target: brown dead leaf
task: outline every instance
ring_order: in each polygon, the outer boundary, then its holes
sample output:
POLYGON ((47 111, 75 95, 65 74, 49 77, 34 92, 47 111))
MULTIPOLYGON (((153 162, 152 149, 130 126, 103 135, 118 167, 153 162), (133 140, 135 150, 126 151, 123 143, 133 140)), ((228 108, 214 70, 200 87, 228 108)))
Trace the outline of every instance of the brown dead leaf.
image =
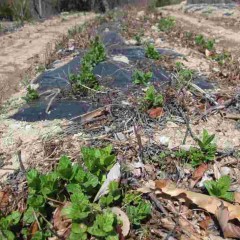
POLYGON ((204 174, 207 169, 208 169, 208 165, 204 163, 202 164, 196 169, 195 170, 192 175, 192 179, 195 180, 200 180, 204 174))
POLYGON ((157 107, 159 108, 153 108, 149 110, 148 111, 149 116, 152 118, 159 118, 163 116, 164 114, 163 108, 157 107))
POLYGON ((191 182, 191 188, 192 188, 200 181, 203 176, 205 172, 208 168, 208 165, 204 163, 202 164, 196 169, 195 170, 192 175, 193 182, 192 180, 191 182))
POLYGON ((199 223, 199 225, 203 230, 207 230, 212 222, 213 222, 212 218, 210 216, 206 216, 206 218, 199 223))
POLYGON ((216 216, 218 220, 220 226, 222 230, 223 234, 225 238, 235 238, 239 239, 240 237, 240 222, 239 222, 236 224, 229 222, 230 213, 227 207, 225 207, 223 203, 218 207, 216 214, 216 216))
POLYGON ((238 219, 240 222, 240 206, 234 205, 230 203, 224 201, 212 196, 210 196, 203 194, 185 190, 185 189, 176 188, 175 184, 173 183, 169 180, 166 180, 162 179, 164 180, 159 180, 155 181, 155 189, 161 191, 156 191, 156 195, 158 193, 164 193, 173 197, 175 197, 180 201, 184 202, 193 203, 197 205, 199 207, 204 209, 213 214, 216 214, 218 207, 223 203, 226 208, 227 206, 227 208, 229 212, 229 219, 238 219))
POLYGON ((71 224, 71 220, 66 218, 66 217, 61 214, 63 208, 68 206, 71 203, 67 202, 65 204, 60 206, 54 211, 53 220, 53 224, 54 228, 57 232, 59 236, 63 237, 65 239, 69 236, 70 232, 71 224))
POLYGON ((28 240, 32 239, 32 238, 39 229, 37 221, 35 221, 34 223, 33 221, 33 225, 32 223, 29 229, 29 233, 27 239, 28 240))
POLYGON ((89 112, 85 114, 83 114, 79 116, 73 118, 70 120, 80 120, 82 124, 83 123, 84 123, 88 122, 97 117, 99 117, 105 114, 107 114, 107 107, 102 107, 100 108, 99 108, 93 111, 89 112))
POLYGON ((235 192, 234 195, 234 200, 235 202, 240 204, 240 192, 235 192))
POLYGON ((8 193, 9 192, 4 191, 0 191, 0 210, 2 210, 8 206, 9 204, 9 202, 10 198, 9 200, 10 197, 8 193))

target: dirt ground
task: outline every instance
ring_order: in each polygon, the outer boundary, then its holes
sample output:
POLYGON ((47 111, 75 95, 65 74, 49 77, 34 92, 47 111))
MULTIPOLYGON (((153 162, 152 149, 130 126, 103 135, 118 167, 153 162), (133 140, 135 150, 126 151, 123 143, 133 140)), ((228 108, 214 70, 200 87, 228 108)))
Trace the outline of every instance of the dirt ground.
POLYGON ((22 86, 22 82, 30 77, 27 73, 27 71, 32 65, 36 66, 44 64, 46 52, 52 49, 56 41, 60 39, 63 35, 67 34, 69 29, 82 24, 95 17, 95 14, 91 13, 79 13, 79 14, 54 17, 41 23, 37 22, 30 23, 19 29, 15 32, 6 34, 0 37, 0 102, 7 99, 13 94, 19 91, 22 86))
POLYGON ((201 11, 191 11, 191 8, 188 11, 184 1, 182 4, 178 5, 164 7, 160 11, 168 15, 175 17, 177 21, 181 23, 184 28, 185 29, 196 33, 205 35, 207 37, 215 39, 218 44, 218 46, 236 55, 240 55, 240 30, 239 25, 240 13, 240 9, 239 7, 232 9, 219 9, 211 10, 211 6, 207 6, 201 11), (230 16, 227 15, 230 14, 230 16))

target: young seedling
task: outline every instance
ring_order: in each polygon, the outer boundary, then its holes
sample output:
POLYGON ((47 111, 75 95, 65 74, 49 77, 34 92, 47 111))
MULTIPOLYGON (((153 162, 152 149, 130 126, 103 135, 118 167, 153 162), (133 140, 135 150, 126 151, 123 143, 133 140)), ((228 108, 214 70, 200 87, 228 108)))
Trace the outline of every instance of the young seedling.
POLYGON ((223 176, 219 179, 216 181, 205 181, 204 184, 208 192, 211 196, 214 196, 231 202, 234 201, 234 193, 232 192, 230 192, 231 179, 228 175, 224 175, 226 176, 223 176))
POLYGON ((220 65, 224 65, 225 63, 231 59, 231 57, 230 53, 226 52, 222 52, 224 53, 218 53, 214 54, 211 58, 215 61, 220 65))
POLYGON ((147 104, 147 108, 149 109, 153 107, 162 107, 163 105, 163 103, 164 99, 162 94, 157 93, 156 89, 151 85, 147 90, 145 96, 144 100, 145 100, 147 104))
POLYGON ((187 159, 193 167, 196 167, 202 164, 203 163, 207 163, 213 160, 214 160, 217 148, 216 149, 216 145, 213 141, 215 137, 215 135, 209 135, 209 133, 204 128, 203 132, 202 139, 196 139, 199 148, 197 148, 191 147, 189 151, 186 151, 182 150, 175 154, 175 156, 180 158, 187 159))
POLYGON ((195 38, 195 44, 202 47, 203 48, 208 50, 211 51, 214 49, 215 42, 216 41, 212 40, 205 39, 203 35, 197 35, 195 38))
POLYGON ((155 60, 159 60, 161 56, 160 54, 154 46, 153 44, 148 44, 145 50, 145 54, 147 58, 153 59, 155 60))
POLYGON ((100 41, 99 37, 96 37, 94 41, 91 42, 90 50, 85 55, 82 60, 81 69, 81 73, 79 74, 71 74, 69 78, 73 86, 73 91, 76 92, 81 92, 85 93, 89 88, 92 89, 98 89, 99 87, 99 82, 98 82, 96 77, 93 72, 94 67, 99 63, 106 60, 106 54, 104 46, 100 41))
POLYGON ((35 89, 31 88, 30 84, 27 88, 27 93, 25 97, 22 98, 24 99, 28 102, 30 102, 39 98, 39 94, 38 93, 35 89))
POLYGON ((193 71, 184 67, 184 65, 180 62, 176 62, 175 67, 176 65, 177 77, 179 82, 181 86, 186 86, 192 81, 193 75, 193 71))
POLYGON ((174 18, 172 17, 167 17, 165 18, 161 18, 159 22, 159 26, 158 24, 159 30, 160 30, 164 32, 168 32, 174 27, 176 23, 174 18))
POLYGON ((144 73, 144 72, 137 70, 133 73, 132 80, 135 84, 137 84, 148 85, 149 82, 153 76, 153 73, 151 72, 144 73))

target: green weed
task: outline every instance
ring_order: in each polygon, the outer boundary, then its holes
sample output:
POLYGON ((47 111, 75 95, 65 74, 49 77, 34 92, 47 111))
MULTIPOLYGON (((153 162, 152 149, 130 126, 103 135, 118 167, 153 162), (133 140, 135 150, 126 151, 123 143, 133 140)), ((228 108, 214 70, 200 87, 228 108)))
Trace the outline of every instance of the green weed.
POLYGON ((150 86, 147 90, 144 98, 146 106, 147 106, 147 109, 149 109, 153 107, 162 107, 163 105, 164 99, 162 94, 157 93, 156 88, 155 90, 154 86, 150 86))
POLYGON ((222 177, 216 181, 205 181, 204 184, 208 192, 211 196, 214 196, 231 202, 234 201, 234 193, 232 192, 230 192, 231 178, 227 175, 222 177))
POLYGON ((136 84, 148 85, 149 82, 152 77, 153 77, 153 73, 151 72, 144 73, 144 72, 138 70, 134 70, 136 71, 134 72, 132 77, 132 81, 136 84))
POLYGON ((176 67, 177 75, 178 80, 181 86, 184 85, 182 86, 188 85, 191 81, 193 77, 194 72, 192 70, 185 68, 183 64, 180 62, 176 62, 175 67, 176 67))
POLYGON ((30 84, 27 88, 27 93, 25 97, 22 98, 28 102, 30 102, 39 98, 39 94, 38 93, 35 89, 31 88, 30 84))
POLYGON ((227 62, 225 61, 229 61, 231 58, 231 57, 230 53, 225 52, 221 53, 217 53, 210 57, 220 65, 223 65, 227 62))
POLYGON ((161 55, 160 54, 154 46, 153 44, 148 44, 145 50, 145 54, 147 58, 153 59, 156 60, 160 59, 161 55))
POLYGON ((164 32, 168 32, 175 26, 176 22, 174 18, 172 17, 165 17, 167 18, 162 18, 160 19, 158 27, 159 29, 160 30, 164 32))
POLYGON ((71 74, 69 77, 71 82, 73 86, 73 91, 76 92, 83 91, 81 92, 86 92, 88 87, 89 88, 93 89, 97 89, 99 88, 99 84, 93 72, 94 67, 99 63, 106 60, 106 54, 104 46, 100 41, 99 37, 96 37, 94 41, 91 42, 90 50, 86 53, 82 60, 81 69, 81 73, 79 74, 71 74))
POLYGON ((202 48, 207 49, 210 51, 212 51, 214 49, 215 41, 213 40, 205 39, 203 35, 197 35, 195 38, 195 44, 202 47, 202 48))
POLYGON ((199 148, 195 148, 191 147, 189 151, 186 151, 182 150, 175 154, 175 156, 181 158, 189 160, 192 166, 195 167, 196 167, 202 164, 203 163, 207 163, 215 159, 216 150, 217 150, 216 144, 212 142, 214 140, 215 136, 216 135, 209 135, 209 133, 204 128, 203 132, 202 139, 196 139, 196 140, 198 144, 199 148))

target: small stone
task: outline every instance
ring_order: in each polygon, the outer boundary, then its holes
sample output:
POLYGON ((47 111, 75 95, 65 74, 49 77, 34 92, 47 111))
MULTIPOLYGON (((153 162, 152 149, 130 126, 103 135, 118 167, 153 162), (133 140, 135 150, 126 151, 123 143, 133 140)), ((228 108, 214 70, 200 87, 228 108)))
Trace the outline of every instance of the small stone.
POLYGON ((130 40, 126 40, 125 43, 127 45, 137 45, 137 41, 134 39, 128 39, 130 40))
POLYGON ((137 13, 137 17, 140 18, 145 16, 145 11, 141 11, 137 13))
POLYGON ((228 167, 221 167, 220 170, 221 176, 229 175, 231 173, 231 169, 228 167))
POLYGON ((165 136, 161 136, 159 139, 159 142, 163 145, 168 146, 169 144, 170 138, 165 136))
POLYGON ((122 55, 116 55, 118 56, 114 56, 113 59, 114 61, 121 62, 128 64, 129 64, 129 60, 126 56, 122 55))

